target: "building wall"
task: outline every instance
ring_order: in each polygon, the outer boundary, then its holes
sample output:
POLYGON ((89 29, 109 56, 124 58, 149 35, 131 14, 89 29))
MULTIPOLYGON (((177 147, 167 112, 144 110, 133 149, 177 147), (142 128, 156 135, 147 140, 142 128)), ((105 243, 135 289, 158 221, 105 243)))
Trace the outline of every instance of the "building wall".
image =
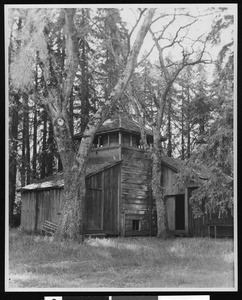
POLYGON ((185 192, 185 191, 184 187, 178 187, 176 184, 176 176, 175 176, 177 172, 170 168, 162 164, 161 169, 161 178, 162 184, 164 188, 164 194, 167 195, 171 195, 184 194, 185 192))
POLYGON ((151 206, 150 171, 151 165, 150 161, 142 150, 129 147, 122 147, 121 151, 122 157, 121 188, 121 217, 122 235, 150 235, 151 206))
POLYGON ((210 225, 220 225, 218 231, 218 236, 233 236, 233 228, 234 220, 230 212, 222 214, 220 216, 217 214, 204 214, 203 216, 199 217, 198 218, 194 216, 191 205, 189 205, 189 199, 191 195, 191 191, 196 187, 189 185, 188 186, 186 190, 186 194, 188 199, 188 235, 191 236, 199 236, 204 237, 209 235, 209 230, 208 230, 210 225))
POLYGON ((35 229, 36 208, 36 192, 34 191, 30 191, 32 192, 23 192, 21 195, 22 202, 21 211, 21 225, 25 230, 30 231, 34 231, 35 229))
MULTIPOLYGON (((86 179, 87 188, 85 208, 86 212, 85 228, 89 231, 102 231, 110 233, 117 234, 120 232, 119 223, 119 204, 120 182, 120 165, 115 165, 91 176, 86 179)), ((28 191, 22 192, 22 201, 21 226, 28 231, 40 231, 45 220, 58 224, 61 217, 63 194, 64 188, 54 188, 56 189, 51 189, 28 191)))
POLYGON ((86 181, 87 190, 86 191, 86 202, 85 206, 86 212, 85 227, 85 231, 89 233, 96 231, 102 231, 107 233, 118 234, 120 230, 119 225, 119 204, 120 182, 120 166, 119 164, 95 174, 87 178, 86 181))
POLYGON ((90 153, 90 158, 97 158, 106 159, 109 161, 119 160, 120 158, 120 148, 117 144, 117 146, 110 147, 106 147, 94 148, 90 153))
POLYGON ((61 216, 61 208, 63 193, 63 189, 53 189, 49 190, 44 190, 38 191, 38 190, 27 192, 22 192, 22 200, 21 221, 21 225, 25 230, 30 231, 40 231, 45 220, 50 221, 54 223, 58 223, 61 216))

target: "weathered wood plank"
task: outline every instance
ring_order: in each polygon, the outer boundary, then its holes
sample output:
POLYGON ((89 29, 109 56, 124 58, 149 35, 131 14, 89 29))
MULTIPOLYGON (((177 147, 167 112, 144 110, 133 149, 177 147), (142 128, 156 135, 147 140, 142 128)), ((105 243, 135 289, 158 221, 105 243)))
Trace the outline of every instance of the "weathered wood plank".
POLYGON ((130 211, 135 210, 142 210, 147 211, 148 209, 148 204, 135 204, 125 203, 124 207, 126 211, 127 210, 132 210, 130 211))
POLYGON ((124 192, 128 192, 130 191, 132 193, 144 191, 142 192, 148 192, 148 187, 144 185, 134 184, 122 183, 123 191, 124 192))
POLYGON ((148 191, 145 191, 125 190, 123 188, 122 193, 122 197, 123 199, 123 195, 127 197, 129 194, 131 198, 135 198, 136 197, 140 199, 141 199, 142 196, 144 200, 145 199, 148 197, 148 191))
POLYGON ((41 229, 42 233, 46 233, 52 235, 57 231, 58 227, 58 225, 51 222, 47 220, 45 220, 43 224, 41 229))
POLYGON ((133 214, 137 215, 135 214, 139 215, 143 215, 147 214, 147 211, 145 210, 131 209, 130 210, 126 209, 125 212, 125 214, 133 214))
POLYGON ((125 230, 125 236, 148 236, 149 234, 149 230, 135 231, 131 230, 127 230, 126 232, 125 230))
POLYGON ((121 181, 122 179, 122 183, 125 183, 123 184, 127 183, 131 185, 133 184, 136 185, 134 184, 138 184, 142 185, 142 182, 146 183, 144 184, 148 186, 149 180, 150 179, 141 176, 139 179, 137 176, 137 178, 125 176, 122 176, 121 181))
POLYGON ((100 158, 107 157, 114 157, 118 158, 119 156, 119 146, 113 146, 115 147, 111 147, 105 148, 106 147, 100 148, 96 148, 92 149, 91 153, 90 154, 90 158, 95 157, 102 157, 100 158))
POLYGON ((147 220, 148 218, 148 214, 141 214, 143 215, 139 214, 127 214, 126 212, 125 217, 125 219, 128 220, 138 219, 139 220, 147 220))
POLYGON ((144 150, 136 148, 134 148, 122 147, 122 154, 127 156, 131 156, 140 158, 149 159, 144 151, 144 150))
POLYGON ((135 169, 131 168, 123 167, 122 171, 122 175, 124 176, 128 175, 136 177, 136 176, 140 176, 140 175, 146 178, 148 178, 148 174, 140 172, 140 170, 136 168, 135 169))
POLYGON ((147 179, 133 179, 127 178, 123 179, 122 177, 122 184, 125 186, 131 186, 135 189, 140 186, 146 186, 146 188, 148 188, 149 180, 147 179))
POLYGON ((144 204, 148 203, 148 197, 139 199, 135 198, 131 198, 127 197, 127 198, 122 197, 122 201, 128 204, 144 204))

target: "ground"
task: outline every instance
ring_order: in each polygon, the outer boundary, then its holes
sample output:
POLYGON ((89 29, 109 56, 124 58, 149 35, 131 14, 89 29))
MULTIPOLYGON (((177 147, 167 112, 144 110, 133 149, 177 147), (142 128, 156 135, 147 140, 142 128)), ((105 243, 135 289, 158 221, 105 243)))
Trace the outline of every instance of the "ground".
POLYGON ((29 235, 16 229, 10 231, 9 239, 9 288, 86 288, 192 288, 232 288, 234 284, 234 264, 233 239, 187 238, 180 238, 165 240, 160 240, 153 237, 125 238, 93 239, 86 239, 83 244, 56 241, 51 237, 46 237, 34 235, 29 235))

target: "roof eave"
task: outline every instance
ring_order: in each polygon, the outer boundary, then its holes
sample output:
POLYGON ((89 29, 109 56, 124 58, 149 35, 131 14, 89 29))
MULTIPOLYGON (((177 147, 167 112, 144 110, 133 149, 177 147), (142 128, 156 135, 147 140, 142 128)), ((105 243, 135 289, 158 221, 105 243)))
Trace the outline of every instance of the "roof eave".
POLYGON ((161 161, 162 164, 170 168, 171 169, 172 169, 177 172, 179 171, 179 168, 177 168, 170 164, 163 161, 161 161))
MULTIPOLYGON (((23 187, 16 189, 17 191, 22 193, 22 192, 39 191, 44 190, 59 189, 64 188, 64 184, 58 184, 60 185, 55 185, 43 187, 38 187, 29 189, 24 187, 23 187)), ((121 163, 123 161, 121 160, 117 160, 119 161, 115 161, 112 163, 103 167, 96 171, 91 172, 87 174, 86 173, 86 178, 87 178, 96 174, 112 167, 121 163)))

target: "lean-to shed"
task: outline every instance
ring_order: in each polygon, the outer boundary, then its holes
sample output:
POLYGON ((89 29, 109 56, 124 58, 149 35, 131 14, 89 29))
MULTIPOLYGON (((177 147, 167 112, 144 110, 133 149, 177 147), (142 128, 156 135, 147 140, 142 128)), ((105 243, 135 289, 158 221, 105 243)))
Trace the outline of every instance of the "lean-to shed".
MULTIPOLYGON (((187 182, 184 186, 179 188, 176 184, 176 174, 183 165, 183 161, 181 160, 165 156, 162 159, 161 174, 161 178, 165 196, 167 214, 168 226, 171 232, 176 235, 195 236, 199 236, 206 237, 204 236, 218 237, 233 237, 233 218, 231 213, 223 214, 219 216, 216 214, 206 214, 199 218, 195 218, 189 201, 192 191, 197 187, 191 182, 187 182)), ((206 172, 200 176, 206 181, 208 175, 206 172)))

